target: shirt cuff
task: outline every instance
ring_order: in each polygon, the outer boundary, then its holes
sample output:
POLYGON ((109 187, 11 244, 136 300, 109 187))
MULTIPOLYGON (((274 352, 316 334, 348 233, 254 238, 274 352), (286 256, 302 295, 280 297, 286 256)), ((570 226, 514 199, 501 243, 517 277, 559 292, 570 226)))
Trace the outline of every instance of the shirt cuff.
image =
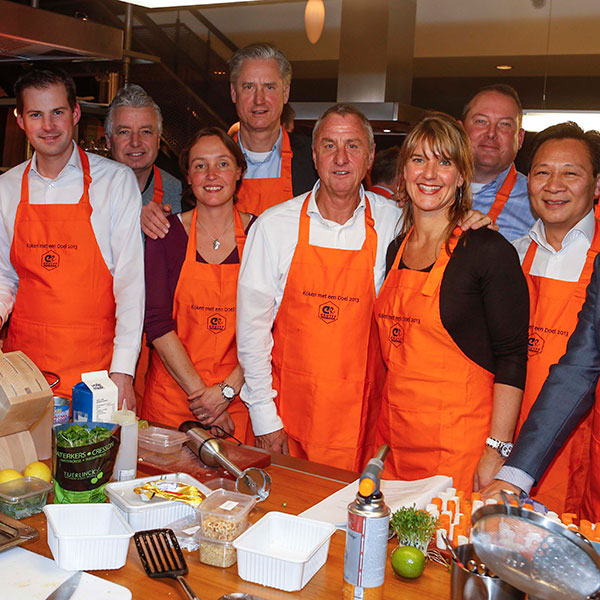
MULTIPOLYGON (((268 400, 270 401, 247 404, 254 434, 255 436, 259 436, 268 434, 283 428, 283 423, 277 412, 276 406, 273 400, 268 400)), ((245 401, 243 392, 241 395, 243 401, 245 401)))
POLYGON ((139 352, 129 349, 122 349, 114 348, 112 360, 109 373, 122 373, 134 376, 139 352))
POLYGON ((495 477, 496 480, 502 480, 513 485, 523 490, 528 496, 535 481, 534 478, 524 471, 516 467, 507 466, 503 466, 498 472, 495 477))

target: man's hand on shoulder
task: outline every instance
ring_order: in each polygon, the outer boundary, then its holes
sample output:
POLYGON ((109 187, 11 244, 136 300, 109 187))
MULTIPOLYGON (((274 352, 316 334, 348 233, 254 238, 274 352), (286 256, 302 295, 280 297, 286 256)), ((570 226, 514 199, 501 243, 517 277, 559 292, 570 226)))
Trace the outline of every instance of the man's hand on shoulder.
POLYGON ((471 209, 459 224, 459 225, 463 231, 467 231, 469 229, 473 229, 475 230, 483 227, 487 227, 496 231, 500 228, 495 224, 489 216, 477 210, 471 209))
POLYGON ((170 204, 159 204, 153 201, 142 207, 141 216, 141 227, 145 235, 154 240, 165 237, 169 230, 170 225, 167 218, 171 213, 172 208, 170 204))
POLYGON ((255 443, 256 447, 265 449, 274 452, 279 452, 283 454, 289 454, 288 445, 288 438, 283 428, 271 433, 255 437, 255 443))
POLYGON ((136 411, 136 399, 133 386, 133 377, 127 374, 115 372, 109 374, 111 379, 117 386, 119 391, 118 405, 120 410, 123 406, 124 401, 128 410, 136 411))

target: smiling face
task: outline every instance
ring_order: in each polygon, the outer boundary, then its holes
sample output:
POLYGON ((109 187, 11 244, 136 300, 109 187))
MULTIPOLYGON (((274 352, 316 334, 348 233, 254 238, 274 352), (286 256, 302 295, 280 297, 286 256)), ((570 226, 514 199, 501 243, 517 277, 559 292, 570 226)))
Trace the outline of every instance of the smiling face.
POLYGON ((107 141, 113 158, 118 161, 130 167, 138 175, 149 172, 158 155, 160 143, 158 120, 155 110, 151 107, 145 107, 137 108, 125 106, 120 106, 114 109, 113 118, 113 129, 112 134, 107 141))
POLYGON ((322 185, 330 196, 356 196, 363 180, 373 161, 375 148, 369 148, 369 139, 364 126, 358 117, 352 114, 342 115, 333 113, 327 116, 320 124, 313 146, 313 159, 322 185))
POLYGON ((233 197, 236 190, 236 182, 241 178, 241 168, 236 163, 235 158, 219 138, 215 136, 201 137, 192 147, 189 154, 187 182, 191 185, 193 194, 199 203, 208 206, 219 206, 229 202, 233 202, 233 197))
POLYGON ((592 209, 594 197, 600 195, 600 185, 597 178, 593 174, 593 168, 587 145, 582 140, 568 139, 550 139, 540 146, 534 156, 528 178, 528 189, 532 208, 544 222, 547 234, 561 241, 565 234, 592 209))
POLYGON ((427 142, 418 141, 414 150, 405 163, 403 173, 407 193, 413 203, 413 210, 431 214, 442 214, 447 215, 456 198, 457 188, 463 184, 464 180, 455 164, 448 158, 434 153, 427 142))
POLYGON ((276 59, 247 59, 242 63, 236 82, 231 84, 231 97, 236 106, 236 110, 242 126, 257 132, 279 129, 281 116, 284 104, 288 101, 289 93, 289 85, 284 85, 276 59))
POLYGON ((519 123, 519 109, 515 102, 510 96, 494 91, 487 91, 478 95, 473 99, 470 109, 465 117, 463 125, 471 141, 475 171, 474 181, 478 183, 486 183, 492 180, 513 162, 524 138, 524 132, 519 123))
POLYGON ((51 161, 66 164, 72 152, 72 141, 75 127, 81 115, 78 103, 74 109, 70 108, 65 85, 56 83, 43 88, 29 87, 23 90, 23 112, 17 116, 17 122, 38 154, 38 166, 43 167, 44 161, 51 161))

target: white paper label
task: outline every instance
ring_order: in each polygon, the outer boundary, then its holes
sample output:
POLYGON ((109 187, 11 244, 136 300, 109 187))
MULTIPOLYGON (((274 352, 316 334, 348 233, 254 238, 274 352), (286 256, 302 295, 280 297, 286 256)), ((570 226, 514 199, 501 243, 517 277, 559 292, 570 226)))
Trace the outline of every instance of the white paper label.
POLYGON ((237 505, 238 507, 238 502, 232 501, 233 500, 228 500, 218 507, 224 510, 229 511, 233 510, 237 505))
POLYGON ((186 534, 191 536, 195 534, 200 528, 199 526, 196 526, 185 529, 183 529, 182 532, 186 534))

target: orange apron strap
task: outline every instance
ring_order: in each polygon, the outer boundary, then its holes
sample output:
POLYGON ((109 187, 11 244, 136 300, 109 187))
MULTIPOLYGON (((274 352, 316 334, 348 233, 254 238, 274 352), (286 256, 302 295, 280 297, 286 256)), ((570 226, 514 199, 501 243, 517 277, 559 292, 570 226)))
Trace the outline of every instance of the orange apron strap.
POLYGON ((442 280, 446 267, 453 252, 463 231, 458 227, 456 227, 448 244, 449 254, 445 249, 443 243, 440 252, 433 267, 429 273, 421 292, 424 296, 433 296, 436 292, 442 280))
POLYGON ((163 200, 164 193, 162 181, 162 176, 158 168, 154 163, 153 168, 154 179, 153 186, 153 191, 152 202, 157 202, 155 203, 161 204, 163 200))
POLYGON ((290 198, 293 197, 292 172, 292 165, 293 151, 292 151, 288 132, 282 127, 282 138, 281 161, 280 177, 283 181, 283 188, 290 191, 290 198))
POLYGON ((240 263, 241 263, 243 251, 245 244, 246 239, 246 235, 240 213, 234 205, 233 208, 234 224, 236 244, 238 249, 238 255, 240 263))
POLYGON ((523 260, 522 267, 523 273, 530 274, 531 267, 537 250, 537 244, 532 240, 529 246, 525 256, 523 260))
POLYGON ((513 163, 500 189, 497 194, 494 202, 488 214, 494 223, 503 209, 517 180, 517 173, 515 165, 513 163))
POLYGON ((585 298, 586 289, 588 284, 591 279, 596 255, 600 252, 600 222, 596 219, 594 236, 591 244, 586 256, 586 260, 583 268, 574 294, 580 297, 585 298))

